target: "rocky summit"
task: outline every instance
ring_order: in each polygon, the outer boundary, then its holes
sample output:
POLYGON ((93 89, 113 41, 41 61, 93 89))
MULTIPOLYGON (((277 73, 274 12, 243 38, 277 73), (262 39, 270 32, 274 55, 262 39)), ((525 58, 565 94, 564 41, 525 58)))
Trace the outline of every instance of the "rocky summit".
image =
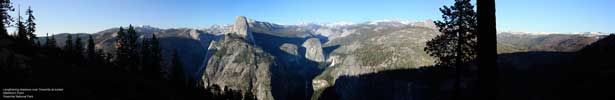
POLYGON ((213 44, 216 47, 209 50, 215 53, 210 58, 201 79, 202 79, 204 86, 209 86, 215 84, 223 87, 227 87, 235 90, 252 91, 258 98, 267 99, 272 99, 270 88, 270 75, 269 68, 273 62, 273 57, 263 51, 259 48, 248 43, 242 38, 236 34, 226 34, 220 41, 213 44))
POLYGON ((321 45, 320 40, 316 38, 310 38, 304 42, 302 46, 306 48, 305 57, 310 60, 312 60, 318 62, 322 62, 324 61, 324 57, 321 45))
POLYGON ((250 33, 248 24, 247 19, 245 16, 237 16, 235 19, 235 23, 233 27, 233 32, 234 32, 240 36, 241 37, 246 38, 250 33))

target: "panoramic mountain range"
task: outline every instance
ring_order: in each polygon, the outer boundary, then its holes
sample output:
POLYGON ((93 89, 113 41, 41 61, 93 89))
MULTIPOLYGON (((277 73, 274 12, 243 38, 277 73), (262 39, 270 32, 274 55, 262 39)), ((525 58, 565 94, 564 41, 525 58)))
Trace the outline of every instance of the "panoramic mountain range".
MULTIPOLYGON (((336 23, 322 24, 308 23, 292 25, 285 25, 254 20, 241 16, 237 16, 233 25, 214 25, 209 28, 198 29, 184 28, 161 29, 149 26, 135 26, 139 39, 150 37, 154 34, 160 38, 164 63, 169 63, 172 50, 177 50, 184 66, 185 75, 191 83, 196 83, 203 86, 209 86, 214 84, 236 90, 251 91, 260 99, 264 100, 277 99, 291 99, 289 100, 329 97, 332 91, 339 98, 354 100, 359 99, 366 99, 376 97, 378 93, 367 95, 355 90, 361 88, 400 91, 404 93, 381 93, 392 99, 430 98, 430 93, 436 94, 443 91, 434 91, 422 93, 413 93, 435 87, 430 80, 437 79, 427 79, 411 78, 418 81, 399 81, 399 79, 387 77, 383 79, 388 82, 362 82, 366 80, 376 80, 386 76, 400 77, 405 75, 432 76, 429 67, 434 65, 435 59, 424 52, 425 42, 440 34, 432 20, 413 22, 398 20, 383 20, 360 23, 336 23), (368 88, 374 85, 387 85, 382 88, 368 88), (398 88, 405 87, 410 89, 398 88)), ((606 37, 609 33, 597 33, 593 32, 564 34, 549 34, 518 32, 501 32, 497 34, 498 53, 505 56, 498 59, 499 63, 522 60, 517 56, 511 56, 518 52, 577 52, 601 39, 606 37)), ((118 28, 112 28, 94 33, 75 33, 79 37, 86 39, 91 34, 95 40, 96 47, 106 52, 113 52, 118 28)), ((67 33, 52 35, 59 41, 64 41, 67 33)), ((446 86, 453 83, 442 80, 440 86, 446 86)), ((447 91, 451 88, 444 88, 439 90, 447 91)))

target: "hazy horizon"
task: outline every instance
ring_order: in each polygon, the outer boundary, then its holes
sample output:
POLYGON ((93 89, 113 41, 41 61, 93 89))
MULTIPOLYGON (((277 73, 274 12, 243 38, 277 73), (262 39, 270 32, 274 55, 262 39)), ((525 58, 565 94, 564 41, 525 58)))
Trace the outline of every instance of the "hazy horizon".
MULTIPOLYGON (((387 19, 394 19, 407 20, 415 22, 429 19, 440 20, 441 14, 439 10, 442 6, 452 4, 455 0, 394 0, 382 1, 360 0, 321 0, 299 1, 267 0, 261 1, 239 0, 234 1, 222 0, 193 0, 177 1, 155 0, 132 0, 128 1, 118 0, 93 1, 73 0, 36 1, 31 0, 20 0, 12 2, 17 12, 20 6, 22 13, 30 5, 34 11, 38 28, 36 35, 43 36, 47 33, 93 33, 114 27, 133 25, 148 25, 164 29, 171 28, 207 28, 213 25, 233 24, 234 16, 245 16, 255 20, 283 24, 348 22, 355 23, 387 19)), ((611 18, 615 18, 615 13, 606 9, 611 4, 615 4, 613 0, 543 0, 539 1, 527 0, 509 0, 496 2, 497 27, 499 31, 540 32, 554 32, 561 33, 584 32, 615 32, 610 23, 615 23, 611 18)), ((16 18, 16 12, 11 13, 16 18)))

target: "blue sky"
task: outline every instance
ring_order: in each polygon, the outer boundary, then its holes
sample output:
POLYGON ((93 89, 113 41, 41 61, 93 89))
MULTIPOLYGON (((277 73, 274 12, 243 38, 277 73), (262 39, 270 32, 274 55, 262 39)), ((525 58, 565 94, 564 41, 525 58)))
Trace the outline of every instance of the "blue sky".
MULTIPOLYGON (((421 21, 427 19, 439 20, 441 15, 438 9, 444 5, 450 5, 455 0, 12 0, 15 7, 19 5, 24 12, 28 5, 33 8, 37 18, 38 30, 37 34, 42 35, 46 33, 83 32, 89 33, 96 32, 112 27, 125 26, 129 24, 138 25, 149 25, 162 28, 179 28, 183 27, 194 28, 204 28, 216 24, 232 24, 234 17, 239 15, 258 20, 286 24, 292 24, 304 22, 315 22, 320 23, 345 21, 350 22, 360 22, 384 19, 402 19, 414 21, 421 21)), ((584 32, 588 31, 615 32, 615 18, 615 12, 613 6, 615 0, 496 0, 498 31, 560 32, 584 32)))

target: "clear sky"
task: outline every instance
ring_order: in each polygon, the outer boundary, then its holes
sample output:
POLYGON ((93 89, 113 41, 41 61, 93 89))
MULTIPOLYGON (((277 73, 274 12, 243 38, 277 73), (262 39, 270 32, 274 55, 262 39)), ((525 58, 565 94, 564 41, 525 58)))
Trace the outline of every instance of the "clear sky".
MULTIPOLYGON (((90 33, 97 32, 112 27, 125 26, 129 24, 138 25, 149 25, 162 28, 179 28, 183 27, 194 28, 205 28, 215 24, 232 24, 234 17, 239 15, 258 20, 286 24, 294 24, 304 22, 324 23, 329 22, 360 22, 384 19, 402 19, 414 21, 421 21, 427 19, 440 20, 441 14, 438 9, 444 5, 451 5, 454 0, 12 0, 15 7, 20 6, 23 12, 30 5, 34 10, 38 29, 37 34, 42 35, 46 33, 62 33, 66 32, 73 33, 81 32, 90 33)), ((615 0, 496 0, 498 31, 560 32, 584 32, 588 31, 615 32, 615 18, 614 6, 615 0)))

